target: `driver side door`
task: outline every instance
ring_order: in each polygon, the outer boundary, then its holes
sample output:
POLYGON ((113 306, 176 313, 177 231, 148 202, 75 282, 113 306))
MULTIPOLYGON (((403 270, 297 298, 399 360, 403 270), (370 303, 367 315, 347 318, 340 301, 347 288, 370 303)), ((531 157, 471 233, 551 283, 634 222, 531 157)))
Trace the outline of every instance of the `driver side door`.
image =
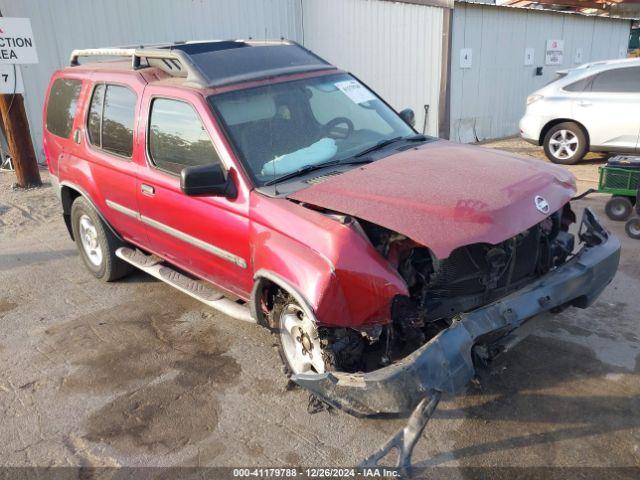
POLYGON ((239 187, 237 197, 233 199, 209 196, 187 196, 182 192, 180 184, 180 172, 184 167, 220 163, 227 175, 236 176, 237 172, 222 162, 221 148, 211 139, 219 137, 212 125, 212 120, 201 97, 189 98, 177 98, 156 94, 151 90, 145 94, 142 118, 146 119, 146 127, 143 133, 145 139, 146 163, 140 172, 140 187, 138 192, 141 220, 146 226, 150 247, 154 252, 190 273, 210 281, 225 290, 241 297, 246 297, 250 291, 252 280, 249 265, 249 244, 248 193, 239 187))

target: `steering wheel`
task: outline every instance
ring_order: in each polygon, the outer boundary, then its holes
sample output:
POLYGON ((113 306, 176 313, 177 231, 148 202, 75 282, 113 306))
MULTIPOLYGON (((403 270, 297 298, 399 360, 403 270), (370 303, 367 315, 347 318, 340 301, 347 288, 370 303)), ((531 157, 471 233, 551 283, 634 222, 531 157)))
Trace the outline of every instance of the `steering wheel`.
POLYGON ((336 117, 323 126, 323 131, 324 135, 330 138, 337 139, 346 139, 352 134, 354 130, 354 126, 353 122, 349 119, 345 117, 336 117), (342 128, 335 128, 338 126, 343 124, 346 125, 346 130, 342 128))

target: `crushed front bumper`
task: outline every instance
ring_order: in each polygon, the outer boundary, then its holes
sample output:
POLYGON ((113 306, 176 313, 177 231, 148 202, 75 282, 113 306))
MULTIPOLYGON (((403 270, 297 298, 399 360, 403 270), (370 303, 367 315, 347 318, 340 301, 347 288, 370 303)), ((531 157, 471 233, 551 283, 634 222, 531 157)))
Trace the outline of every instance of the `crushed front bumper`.
POLYGON ((552 309, 569 305, 585 308, 591 305, 613 278, 617 270, 620 256, 620 242, 601 226, 591 210, 586 208, 578 236, 586 245, 568 262, 516 292, 495 302, 463 315, 449 327, 413 353, 396 363, 368 373, 360 374, 333 372, 322 374, 296 374, 291 379, 328 403, 353 415, 400 414, 411 411, 429 390, 435 390, 452 394, 459 393, 475 375, 474 347, 492 344, 504 338, 533 316, 552 309))

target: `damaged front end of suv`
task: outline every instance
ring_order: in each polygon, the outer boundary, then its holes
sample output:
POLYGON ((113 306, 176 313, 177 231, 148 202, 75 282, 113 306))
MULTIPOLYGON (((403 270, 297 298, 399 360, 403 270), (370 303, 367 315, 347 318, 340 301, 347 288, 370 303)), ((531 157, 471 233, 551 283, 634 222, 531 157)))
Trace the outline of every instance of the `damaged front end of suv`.
POLYGON ((600 224, 590 208, 585 210, 576 234, 568 230, 577 219, 568 202, 559 210, 532 227, 496 245, 477 243, 455 249, 449 257, 440 260, 427 248, 397 233, 362 220, 350 219, 354 227, 362 232, 385 258, 395 266, 407 285, 409 294, 394 296, 391 306, 391 323, 368 329, 320 328, 321 336, 331 339, 327 347, 331 352, 336 370, 322 374, 295 374, 292 379, 327 403, 357 416, 366 416, 384 413, 399 414, 411 411, 429 391, 457 393, 476 375, 476 368, 483 368, 518 339, 513 332, 527 320, 544 311, 558 311, 569 306, 587 308, 612 279, 618 266, 620 245, 600 224))
MULTIPOLYGON (((365 242, 394 275, 361 267, 361 276, 346 259, 353 254, 327 252, 327 257, 336 262, 333 277, 345 299, 343 314, 350 320, 334 319, 341 305, 333 302, 331 322, 318 314, 318 335, 323 345, 326 368, 324 372, 295 372, 291 379, 329 404, 355 415, 399 414, 411 411, 429 391, 457 393, 476 375, 476 368, 488 366, 495 356, 514 344, 514 330, 536 314, 575 306, 586 309, 614 277, 619 261, 620 242, 603 228, 591 210, 586 209, 579 220, 569 204, 576 188, 571 174, 513 156, 492 174, 496 191, 482 192, 483 187, 473 183, 467 190, 473 200, 460 200, 460 184, 451 184, 449 189, 424 189, 410 178, 412 170, 420 178, 432 178, 441 172, 449 153, 466 154, 470 151, 485 165, 505 160, 496 153, 438 142, 338 175, 287 196, 300 207, 336 219, 342 228, 365 242), (401 190, 387 181, 376 184, 374 179, 396 175, 405 187, 401 190), (371 315, 367 308, 381 303, 388 306, 383 315, 371 315), (369 320, 354 322, 354 311, 369 315, 369 320)), ((457 170, 479 169, 460 162, 457 170)), ((482 185, 491 183, 481 178, 482 185)))
MULTIPOLYGON (((382 327, 363 330, 358 334, 334 336, 331 347, 337 359, 337 367, 351 371, 366 371, 399 360, 452 325, 461 314, 485 305, 518 289, 564 263, 573 251, 575 242, 574 235, 568 232, 569 226, 575 222, 575 216, 568 203, 564 208, 529 229, 496 245, 478 243, 457 248, 446 259, 438 259, 430 250, 405 236, 363 220, 350 219, 354 228, 361 232, 399 273, 406 283, 408 294, 394 296, 390 310, 391 323, 382 327)), ((331 337, 332 332, 325 332, 324 336, 331 337)))

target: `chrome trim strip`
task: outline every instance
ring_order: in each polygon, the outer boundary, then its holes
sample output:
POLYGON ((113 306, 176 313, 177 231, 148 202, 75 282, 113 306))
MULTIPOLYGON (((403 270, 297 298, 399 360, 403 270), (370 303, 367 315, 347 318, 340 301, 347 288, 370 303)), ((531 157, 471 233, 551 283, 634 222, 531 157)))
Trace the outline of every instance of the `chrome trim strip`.
POLYGON ((110 200, 106 200, 107 205, 113 209, 138 220, 145 224, 157 229, 174 237, 228 261, 242 268, 247 268, 247 264, 244 259, 232 253, 171 227, 146 216, 142 215, 135 211, 110 200))
POLYGON ((139 213, 134 210, 128 208, 117 203, 107 199, 106 202, 107 206, 114 210, 115 210, 128 216, 136 219, 141 220, 139 213))

